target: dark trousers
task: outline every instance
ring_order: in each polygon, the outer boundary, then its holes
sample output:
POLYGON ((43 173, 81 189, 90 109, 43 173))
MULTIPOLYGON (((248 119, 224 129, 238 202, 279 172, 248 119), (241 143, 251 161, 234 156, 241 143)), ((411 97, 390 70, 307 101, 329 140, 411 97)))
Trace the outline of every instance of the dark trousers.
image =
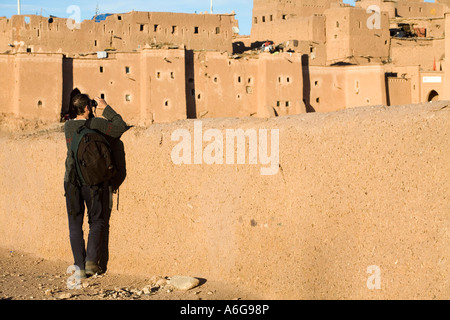
POLYGON ((80 188, 75 187, 68 182, 64 182, 64 186, 66 195, 66 204, 68 212, 68 218, 70 242, 74 260, 74 265, 78 266, 81 270, 84 270, 86 261, 91 261, 99 263, 105 235, 105 215, 109 209, 109 195, 108 188, 103 188, 84 186, 80 188), (87 207, 89 231, 86 247, 85 243, 83 229, 84 214, 87 207))

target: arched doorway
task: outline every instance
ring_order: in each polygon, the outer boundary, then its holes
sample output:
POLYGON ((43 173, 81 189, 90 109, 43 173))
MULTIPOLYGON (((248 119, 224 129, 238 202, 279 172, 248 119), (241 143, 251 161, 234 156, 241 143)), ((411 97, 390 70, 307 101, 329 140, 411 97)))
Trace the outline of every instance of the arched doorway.
POLYGON ((439 95, 437 91, 433 90, 429 93, 428 98, 428 102, 434 101, 438 101, 439 99, 439 95))

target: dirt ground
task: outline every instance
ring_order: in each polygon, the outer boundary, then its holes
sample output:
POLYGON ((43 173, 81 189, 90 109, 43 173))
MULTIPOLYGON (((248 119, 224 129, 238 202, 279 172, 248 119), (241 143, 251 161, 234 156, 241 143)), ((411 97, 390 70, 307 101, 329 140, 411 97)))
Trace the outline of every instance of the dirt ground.
POLYGON ((75 284, 70 283, 71 274, 66 273, 69 266, 65 261, 47 261, 32 255, 3 248, 0 248, 0 300, 251 300, 258 298, 254 295, 245 293, 237 288, 227 284, 201 279, 200 285, 187 291, 176 290, 169 284, 163 284, 168 277, 163 275, 135 276, 116 274, 107 272, 100 276, 96 275, 82 280, 77 289, 75 284))

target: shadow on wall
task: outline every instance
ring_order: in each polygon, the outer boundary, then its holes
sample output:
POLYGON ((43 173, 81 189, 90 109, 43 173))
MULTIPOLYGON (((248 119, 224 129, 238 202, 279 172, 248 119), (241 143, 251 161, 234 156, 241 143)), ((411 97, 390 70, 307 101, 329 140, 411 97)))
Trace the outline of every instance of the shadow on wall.
POLYGON ((302 62, 302 66, 303 86, 303 102, 305 106, 306 110, 307 113, 316 112, 316 111, 310 102, 311 92, 310 67, 309 69, 309 55, 305 54, 301 57, 302 62))
POLYGON ((195 77, 194 54, 194 50, 185 50, 185 75, 186 87, 185 91, 186 101, 186 113, 188 119, 196 119, 197 117, 196 103, 195 94, 195 77))
POLYGON ((73 59, 69 58, 63 58, 63 98, 61 110, 60 121, 63 122, 70 119, 76 117, 73 114, 73 109, 71 105, 73 97, 81 92, 77 88, 73 89, 73 59))

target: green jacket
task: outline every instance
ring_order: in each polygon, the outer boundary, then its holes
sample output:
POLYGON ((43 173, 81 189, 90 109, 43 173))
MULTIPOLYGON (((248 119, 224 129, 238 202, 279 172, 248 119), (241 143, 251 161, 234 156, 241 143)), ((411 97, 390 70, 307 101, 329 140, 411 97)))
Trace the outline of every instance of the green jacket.
MULTIPOLYGON (((102 116, 105 118, 93 118, 91 121, 91 128, 99 131, 104 134, 113 138, 118 138, 129 129, 129 128, 120 115, 115 112, 109 105, 104 110, 102 116)), ((74 164, 75 164, 71 148, 73 136, 80 127, 85 124, 86 120, 70 120, 65 123, 64 127, 67 149, 67 155, 65 165, 66 170, 65 171, 64 181, 69 183, 71 171, 75 168, 74 164)))

